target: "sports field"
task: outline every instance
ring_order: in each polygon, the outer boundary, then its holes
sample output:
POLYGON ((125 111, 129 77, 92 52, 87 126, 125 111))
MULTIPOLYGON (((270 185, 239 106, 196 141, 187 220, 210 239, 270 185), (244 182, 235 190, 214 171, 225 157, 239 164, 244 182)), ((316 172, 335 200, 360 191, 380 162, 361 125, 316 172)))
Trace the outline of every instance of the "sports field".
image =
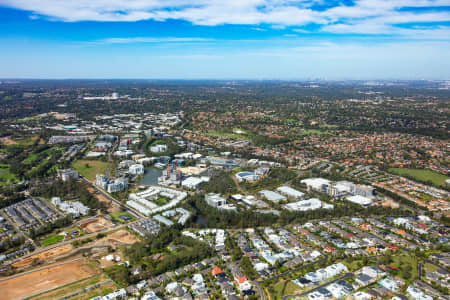
POLYGON ((450 177, 447 176, 436 172, 431 170, 423 169, 419 169, 397 168, 390 168, 389 171, 390 172, 395 174, 401 176, 409 177, 418 181, 424 182, 431 181, 434 185, 438 186, 442 186, 445 184, 445 180, 450 178, 450 177))

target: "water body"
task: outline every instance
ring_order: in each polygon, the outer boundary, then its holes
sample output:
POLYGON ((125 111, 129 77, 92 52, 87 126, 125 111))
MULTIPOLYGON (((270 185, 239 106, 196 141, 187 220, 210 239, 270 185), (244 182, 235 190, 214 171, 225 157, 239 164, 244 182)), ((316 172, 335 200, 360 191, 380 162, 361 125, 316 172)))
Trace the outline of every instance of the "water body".
POLYGON ((144 177, 140 180, 138 184, 147 185, 156 185, 158 182, 158 177, 160 177, 161 176, 163 171, 160 169, 153 167, 149 168, 146 168, 145 171, 144 177))
POLYGON ((196 224, 200 225, 201 228, 205 228, 206 226, 207 221, 206 218, 202 217, 204 216, 198 215, 195 222, 196 224))

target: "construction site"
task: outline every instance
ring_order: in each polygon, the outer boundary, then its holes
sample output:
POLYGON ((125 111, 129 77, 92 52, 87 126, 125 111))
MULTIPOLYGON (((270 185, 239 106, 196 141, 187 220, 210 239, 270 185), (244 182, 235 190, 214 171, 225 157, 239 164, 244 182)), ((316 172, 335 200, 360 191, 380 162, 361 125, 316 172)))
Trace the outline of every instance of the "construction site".
MULTIPOLYGON (((6 291, 2 299, 22 299, 26 298, 39 299, 53 299, 71 295, 70 299, 87 299, 89 295, 112 289, 116 289, 117 285, 113 282, 102 272, 103 268, 121 263, 125 260, 121 250, 121 245, 130 245, 140 240, 135 235, 124 229, 119 229, 99 239, 95 239, 77 247, 72 244, 68 244, 56 247, 27 256, 11 265, 16 274, 5 277, 0 277, 0 291, 6 291)), ((97 217, 86 221, 79 225, 86 231, 94 233, 105 228, 111 228, 113 223, 101 217, 97 217)))

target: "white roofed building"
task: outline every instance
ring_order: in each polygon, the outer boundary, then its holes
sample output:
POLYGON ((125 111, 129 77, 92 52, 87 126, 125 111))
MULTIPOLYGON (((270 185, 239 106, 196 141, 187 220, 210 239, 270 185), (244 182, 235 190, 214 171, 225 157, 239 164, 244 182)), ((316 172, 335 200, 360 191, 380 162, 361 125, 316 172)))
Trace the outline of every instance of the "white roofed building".
POLYGON ((277 188, 277 191, 284 195, 291 198, 298 199, 302 198, 305 195, 302 192, 292 188, 288 186, 282 186, 277 188))
POLYGON ((369 206, 372 202, 372 200, 366 197, 358 195, 354 195, 356 196, 349 196, 345 198, 347 201, 364 206, 369 206))

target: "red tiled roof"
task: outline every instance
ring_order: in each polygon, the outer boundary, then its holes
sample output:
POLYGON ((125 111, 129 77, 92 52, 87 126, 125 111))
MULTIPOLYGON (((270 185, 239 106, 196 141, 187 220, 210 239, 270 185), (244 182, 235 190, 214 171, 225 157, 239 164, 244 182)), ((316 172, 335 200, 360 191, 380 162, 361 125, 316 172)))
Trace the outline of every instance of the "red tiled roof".
POLYGON ((213 270, 212 272, 214 276, 218 275, 219 274, 225 273, 222 269, 216 266, 213 270))
POLYGON ((247 280, 246 276, 242 276, 241 278, 240 276, 237 280, 238 283, 241 284, 245 282, 246 280, 247 282, 247 280))

